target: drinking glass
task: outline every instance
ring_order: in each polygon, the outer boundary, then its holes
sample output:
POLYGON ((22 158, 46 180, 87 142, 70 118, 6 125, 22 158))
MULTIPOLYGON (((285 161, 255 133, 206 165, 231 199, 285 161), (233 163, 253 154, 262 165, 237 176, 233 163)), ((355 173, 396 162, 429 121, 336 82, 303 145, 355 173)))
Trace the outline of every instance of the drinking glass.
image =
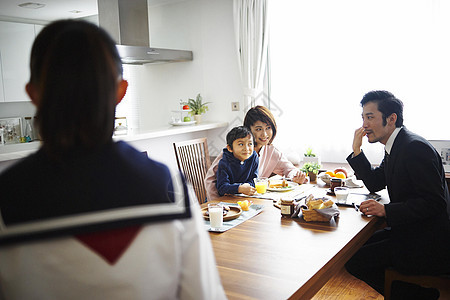
POLYGON ((262 194, 266 193, 268 184, 268 178, 264 177, 254 178, 255 186, 256 190, 258 194, 262 194))
POLYGON ((210 203, 209 205, 208 203, 208 208, 210 224, 212 230, 219 230, 223 225, 223 208, 221 204, 217 203, 210 203))
POLYGON ((334 188, 334 192, 336 196, 336 198, 338 203, 346 203, 349 192, 349 188, 347 187, 336 187, 334 188))

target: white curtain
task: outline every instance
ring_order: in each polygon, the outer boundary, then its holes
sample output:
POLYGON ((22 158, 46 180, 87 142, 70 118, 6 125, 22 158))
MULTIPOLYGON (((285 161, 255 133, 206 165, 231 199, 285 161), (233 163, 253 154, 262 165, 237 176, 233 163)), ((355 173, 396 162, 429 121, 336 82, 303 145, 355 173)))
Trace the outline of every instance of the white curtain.
POLYGON ((268 31, 267 15, 268 11, 267 6, 267 0, 234 0, 234 16, 235 32, 241 76, 244 93, 245 108, 254 106, 256 99, 262 97, 264 75, 267 61, 268 31))

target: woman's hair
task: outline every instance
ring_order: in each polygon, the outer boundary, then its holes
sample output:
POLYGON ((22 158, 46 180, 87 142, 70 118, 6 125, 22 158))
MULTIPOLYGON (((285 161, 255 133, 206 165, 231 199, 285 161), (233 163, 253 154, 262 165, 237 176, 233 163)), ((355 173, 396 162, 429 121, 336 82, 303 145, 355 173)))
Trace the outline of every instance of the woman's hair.
POLYGON ((244 121, 244 126, 250 128, 258 121, 260 121, 267 124, 271 126, 273 133, 273 134, 269 142, 270 145, 273 141, 276 135, 277 131, 277 127, 275 119, 273 115, 270 111, 270 110, 263 106, 258 105, 250 109, 249 110, 246 114, 244 121))
POLYGON ((116 48, 115 43, 105 31, 97 26, 84 21, 62 20, 51 23, 40 32, 33 44, 30 62, 30 83, 36 90, 39 96, 37 115, 39 131, 44 142, 44 149, 51 155, 55 157, 72 152, 85 152, 95 150, 111 141, 113 132, 118 83, 121 79, 123 71, 121 61, 116 48))
POLYGON ((387 117, 394 113, 397 114, 396 127, 400 127, 403 126, 403 105, 402 101, 398 99, 391 93, 387 91, 380 90, 376 91, 373 91, 366 93, 360 103, 362 107, 363 106, 370 102, 377 103, 378 109, 382 114, 383 122, 383 126, 386 126, 387 122, 387 117))

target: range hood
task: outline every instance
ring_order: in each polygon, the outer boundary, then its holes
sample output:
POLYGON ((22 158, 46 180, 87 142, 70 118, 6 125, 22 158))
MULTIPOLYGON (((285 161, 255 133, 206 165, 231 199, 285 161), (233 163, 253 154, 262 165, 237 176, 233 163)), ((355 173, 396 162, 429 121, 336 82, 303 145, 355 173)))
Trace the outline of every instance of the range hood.
POLYGON ((98 0, 98 7, 99 25, 109 33, 116 42, 118 51, 124 64, 136 64, 159 63, 189 61, 193 60, 193 55, 192 51, 155 48, 151 48, 149 38, 148 9, 147 0, 98 0))

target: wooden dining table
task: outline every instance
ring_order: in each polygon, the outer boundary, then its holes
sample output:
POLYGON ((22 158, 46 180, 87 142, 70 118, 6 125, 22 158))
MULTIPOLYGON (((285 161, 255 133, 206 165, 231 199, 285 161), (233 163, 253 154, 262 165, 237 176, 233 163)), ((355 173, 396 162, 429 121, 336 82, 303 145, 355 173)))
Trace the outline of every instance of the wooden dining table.
MULTIPOLYGON (((301 218, 290 218, 281 216, 280 209, 274 206, 274 201, 254 198, 247 198, 257 204, 265 205, 263 211, 252 218, 222 233, 210 232, 211 239, 219 272, 228 299, 309 299, 329 280, 334 273, 342 268, 345 263, 366 241, 373 233, 384 225, 384 219, 376 217, 365 216, 351 207, 339 207, 340 215, 329 222, 307 222, 301 218)), ((306 193, 319 197, 326 196, 326 187, 319 183, 306 193)), ((214 202, 228 202, 235 203, 244 197, 224 196, 214 202)), ((369 193, 365 188, 351 189, 350 193, 369 193)), ((386 190, 379 193, 382 197, 381 202, 389 202, 386 190)), ((335 200, 334 196, 327 196, 335 200)))

